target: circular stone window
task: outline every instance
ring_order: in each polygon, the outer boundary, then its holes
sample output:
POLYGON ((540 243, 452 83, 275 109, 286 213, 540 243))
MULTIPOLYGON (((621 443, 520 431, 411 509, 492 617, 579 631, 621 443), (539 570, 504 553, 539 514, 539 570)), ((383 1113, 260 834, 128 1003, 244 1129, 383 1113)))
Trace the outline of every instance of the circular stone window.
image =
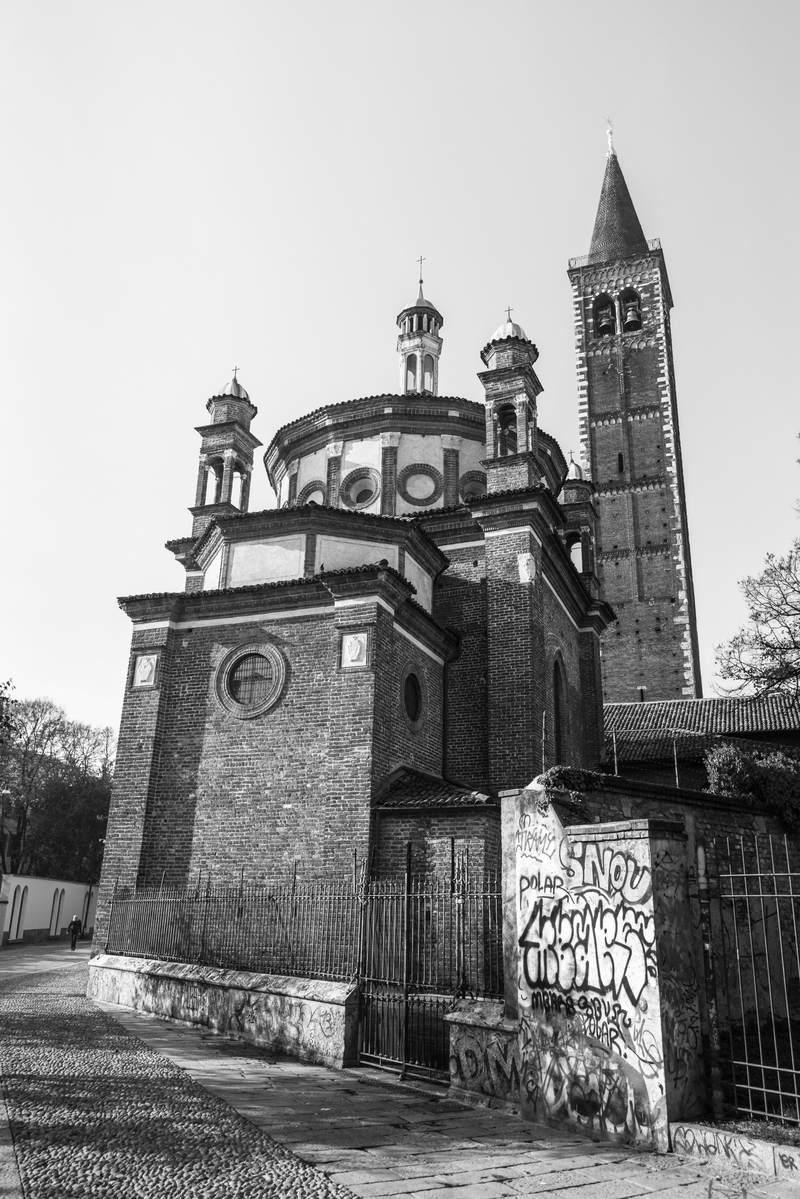
POLYGON ((486 476, 480 471, 474 470, 465 472, 459 479, 459 490, 462 501, 466 502, 484 497, 486 493, 486 476))
POLYGON ((219 667, 216 677, 216 693, 221 704, 228 712, 242 719, 249 719, 260 715, 272 708, 279 699, 286 678, 286 663, 281 653, 273 645, 256 644, 239 647, 228 654, 219 667))
POLYGON ((324 505, 326 492, 325 485, 322 480, 313 480, 305 485, 297 496, 295 503, 298 505, 303 505, 312 502, 318 505, 324 505))
POLYGON ((414 728, 418 728, 421 724, 424 706, 422 685, 416 670, 413 666, 406 669, 403 676, 401 686, 403 710, 408 721, 414 728))
POLYGON ((344 506, 352 510, 362 509, 372 504, 379 496, 381 487, 380 474, 372 468, 364 467, 351 471, 342 482, 340 488, 340 499, 344 506))
POLYGON ((423 507, 429 507, 440 499, 443 492, 443 477, 440 471, 430 465, 422 463, 415 463, 405 467, 399 473, 397 479, 397 489, 403 500, 414 506, 423 507))

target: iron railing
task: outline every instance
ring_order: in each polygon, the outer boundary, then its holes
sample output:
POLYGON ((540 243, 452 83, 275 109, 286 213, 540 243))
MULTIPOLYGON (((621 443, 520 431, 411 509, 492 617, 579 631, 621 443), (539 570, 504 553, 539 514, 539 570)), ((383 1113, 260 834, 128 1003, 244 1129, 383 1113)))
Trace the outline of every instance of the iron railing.
MULTIPOLYGON (((597 253, 573 257, 568 260, 568 267, 570 270, 584 268, 609 261, 608 255, 604 252, 595 252, 597 253)), ((661 242, 659 238, 652 238, 647 241, 649 251, 662 250, 661 242)))
POLYGON ((716 838, 713 845, 719 889, 717 918, 711 931, 719 1016, 720 1064, 732 1107, 741 1115, 800 1125, 800 847, 786 838, 752 834, 716 838))
POLYGON ((493 995, 502 993, 502 921, 499 876, 485 873, 477 875, 462 873, 446 879, 410 874, 365 880, 292 880, 264 885, 212 886, 210 881, 191 890, 157 887, 113 893, 106 949, 109 953, 230 969, 338 980, 354 979, 368 968, 371 976, 390 984, 406 976, 417 990, 493 995))
POLYGON ((357 972, 361 902, 358 888, 351 881, 291 881, 279 884, 215 887, 209 882, 193 891, 159 888, 139 890, 132 894, 115 894, 111 905, 107 952, 230 969, 336 980, 354 979, 357 972))
POLYGON ((443 877, 415 876, 408 870, 404 876, 372 881, 367 889, 361 979, 363 997, 359 1055, 364 1062, 431 1076, 446 1076, 449 1062, 449 1030, 444 1018, 457 998, 501 996, 503 987, 502 902, 499 876, 493 873, 468 874, 463 868, 443 877))

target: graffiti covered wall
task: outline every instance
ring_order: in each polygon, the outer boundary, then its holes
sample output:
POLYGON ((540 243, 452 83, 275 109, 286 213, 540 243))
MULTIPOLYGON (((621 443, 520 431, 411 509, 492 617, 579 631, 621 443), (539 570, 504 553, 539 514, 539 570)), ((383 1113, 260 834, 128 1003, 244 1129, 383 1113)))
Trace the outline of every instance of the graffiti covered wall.
POLYGON ((563 828, 545 790, 535 784, 503 799, 505 897, 515 916, 505 924, 507 974, 517 979, 516 993, 507 991, 504 1010, 480 1012, 480 1004, 465 1004, 451 1018, 451 1083, 454 1093, 475 1100, 517 1104, 533 1118, 568 1121, 592 1134, 668 1150, 668 1120, 697 1118, 706 1107, 700 1020, 683 832, 679 825, 643 820, 563 828))
POLYGON ((519 1003, 522 1100, 536 1115, 567 1119, 607 1138, 647 1143, 665 1152, 668 1147, 668 1115, 696 1107, 702 1095, 699 1013, 694 965, 688 937, 688 900, 683 842, 680 830, 641 820, 564 829, 544 789, 533 786, 516 797, 515 859, 519 957, 519 1003))

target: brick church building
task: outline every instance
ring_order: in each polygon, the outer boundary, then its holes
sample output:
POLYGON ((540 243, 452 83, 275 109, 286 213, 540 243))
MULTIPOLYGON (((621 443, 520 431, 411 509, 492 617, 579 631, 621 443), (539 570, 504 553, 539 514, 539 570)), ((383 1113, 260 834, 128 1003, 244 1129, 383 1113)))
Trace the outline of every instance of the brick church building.
POLYGON ((237 377, 206 404, 190 535, 167 543, 186 573, 185 591, 121 599, 133 627, 98 921, 113 886, 191 885, 202 875, 219 883, 267 880, 297 866, 309 874, 350 869, 354 854, 377 871, 399 868, 410 841, 416 868, 435 871, 457 842, 475 866, 496 864, 499 840, 498 791, 524 785, 555 763, 596 769, 603 758, 603 689, 609 701, 679 700, 700 695, 697 641, 669 323, 671 296, 661 245, 645 239, 614 151, 610 149, 589 255, 570 262, 577 344, 582 465, 570 462, 539 422, 538 350, 519 323, 503 321, 480 350, 480 399, 439 394, 444 317, 423 291, 397 315, 398 390, 319 407, 275 432, 263 458, 277 506, 249 512, 257 410, 237 377))

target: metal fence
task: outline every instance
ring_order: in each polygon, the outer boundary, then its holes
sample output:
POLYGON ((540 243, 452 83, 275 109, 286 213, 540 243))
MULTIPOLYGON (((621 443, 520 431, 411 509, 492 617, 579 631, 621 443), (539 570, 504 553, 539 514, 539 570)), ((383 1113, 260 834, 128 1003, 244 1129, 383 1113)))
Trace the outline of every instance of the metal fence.
POLYGON ((291 881, 279 884, 238 886, 233 888, 205 886, 192 892, 161 888, 139 890, 132 894, 115 894, 111 905, 107 952, 248 971, 337 980, 353 979, 357 973, 361 903, 359 889, 350 881, 291 881))
POLYGON ((411 874, 370 882, 365 907, 364 952, 361 979, 363 997, 359 1055, 364 1062, 432 1076, 446 1076, 449 1060, 449 1030, 444 1018, 458 996, 500 996, 503 990, 502 903, 499 877, 495 873, 469 874, 461 868, 447 877, 416 877, 411 874))
POLYGON ((718 1016, 720 1066, 729 1104, 740 1115, 800 1124, 800 859, 800 847, 783 838, 752 834, 716 838, 712 848, 718 895, 712 907, 711 948, 718 1016))

